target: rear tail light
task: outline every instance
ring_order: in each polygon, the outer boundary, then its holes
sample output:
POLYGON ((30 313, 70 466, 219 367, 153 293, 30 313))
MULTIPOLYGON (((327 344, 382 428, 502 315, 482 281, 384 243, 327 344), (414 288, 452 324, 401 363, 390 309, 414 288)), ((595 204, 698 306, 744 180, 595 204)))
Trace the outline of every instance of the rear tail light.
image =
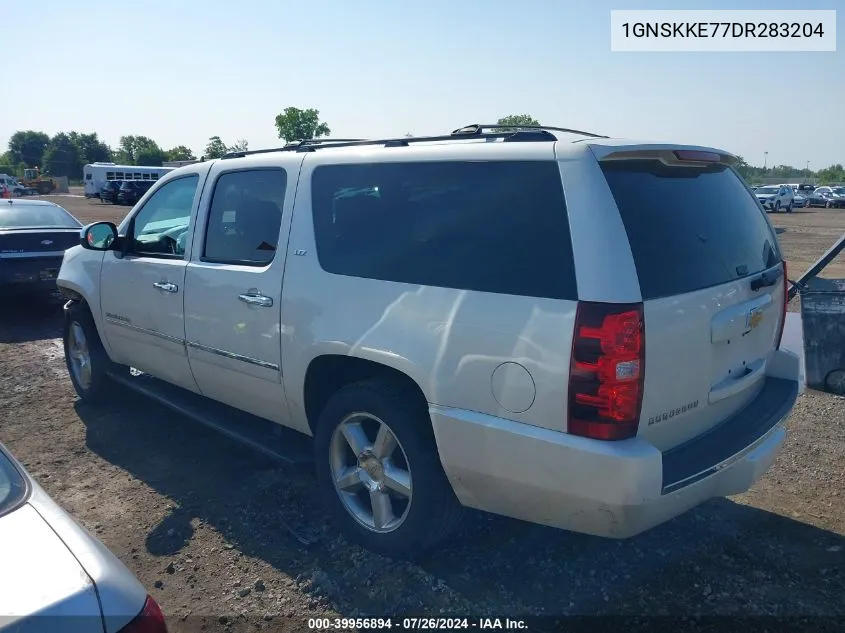
POLYGON ((146 601, 142 610, 133 620, 119 631, 119 633, 168 633, 163 613, 157 603, 151 596, 147 596, 146 601))
POLYGON ((713 152, 694 150, 677 150, 673 152, 679 161, 710 162, 720 162, 721 158, 720 154, 713 152))
POLYGON ((785 260, 783 263, 783 291, 784 293, 782 311, 782 316, 777 339, 777 349, 780 349, 785 325, 789 300, 789 283, 787 273, 787 265, 785 260))
POLYGON ((616 440, 634 437, 637 432, 643 395, 645 336, 642 304, 611 304, 578 302, 570 368, 568 433, 600 440, 616 440))

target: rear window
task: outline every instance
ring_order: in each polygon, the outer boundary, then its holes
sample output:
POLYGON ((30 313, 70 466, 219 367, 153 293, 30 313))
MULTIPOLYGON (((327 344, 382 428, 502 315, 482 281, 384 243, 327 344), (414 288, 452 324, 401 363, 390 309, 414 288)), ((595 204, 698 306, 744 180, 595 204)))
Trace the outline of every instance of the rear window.
POLYGON ((83 226, 63 209, 57 206, 20 203, 16 201, 14 204, 6 204, 0 205, 0 229, 52 228, 79 228, 83 226))
POLYGON ((314 170, 312 185, 313 211, 318 259, 324 270, 337 274, 415 284, 506 294, 573 300, 577 298, 572 249, 560 175, 554 161, 485 161, 454 162, 382 163, 320 166, 314 170))
POLYGON ((628 235, 644 300, 680 294, 727 283, 768 269, 782 261, 777 240, 762 210, 732 169, 724 165, 712 165, 705 168, 666 166, 657 160, 606 162, 602 168, 619 210, 628 235))

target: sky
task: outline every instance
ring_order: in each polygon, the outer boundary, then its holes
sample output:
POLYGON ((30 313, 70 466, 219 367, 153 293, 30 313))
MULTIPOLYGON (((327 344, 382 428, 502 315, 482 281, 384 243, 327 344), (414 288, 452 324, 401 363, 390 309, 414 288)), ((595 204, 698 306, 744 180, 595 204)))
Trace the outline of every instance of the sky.
MULTIPOLYGON (((246 138, 251 149, 279 146, 273 118, 286 107, 317 108, 335 137, 385 137, 444 133, 471 123, 492 123, 502 116, 526 112, 544 124, 582 129, 617 137, 715 146, 743 156, 750 164, 787 164, 814 169, 845 162, 845 42, 840 34, 836 53, 627 53, 610 51, 610 10, 615 9, 836 9, 841 0, 713 0, 692 2, 637 0, 302 0, 149 0, 119 5, 111 1, 40 0, 36 9, 28 2, 5 2, 1 40, 9 67, 0 96, 0 152, 16 130, 95 132, 114 148, 122 135, 147 135, 165 148, 186 144, 199 157, 211 135, 219 135, 227 145, 246 138)), ((837 13, 837 32, 843 33, 844 10, 837 13)))

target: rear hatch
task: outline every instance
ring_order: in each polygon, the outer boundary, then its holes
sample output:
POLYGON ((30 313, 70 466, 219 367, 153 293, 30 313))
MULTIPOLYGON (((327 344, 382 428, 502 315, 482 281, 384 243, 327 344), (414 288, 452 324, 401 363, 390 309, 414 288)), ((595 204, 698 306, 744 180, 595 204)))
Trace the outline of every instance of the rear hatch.
POLYGON ((665 451, 700 435, 751 403, 765 384, 766 364, 779 343, 784 320, 785 268, 774 229, 745 183, 728 164, 730 157, 715 152, 640 146, 636 148, 594 148, 628 235, 642 295, 645 336, 645 380, 638 435, 665 451))

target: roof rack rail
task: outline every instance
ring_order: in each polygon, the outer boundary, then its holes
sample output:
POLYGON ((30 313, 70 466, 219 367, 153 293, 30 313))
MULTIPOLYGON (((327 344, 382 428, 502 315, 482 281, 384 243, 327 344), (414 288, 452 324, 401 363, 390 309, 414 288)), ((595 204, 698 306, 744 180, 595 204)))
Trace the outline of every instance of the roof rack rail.
POLYGON ((308 139, 292 141, 281 147, 229 152, 220 157, 226 159, 243 157, 248 155, 268 153, 301 149, 307 146, 323 144, 324 143, 345 143, 343 144, 364 142, 367 139, 321 139, 308 139))
POLYGON ((486 130, 493 130, 498 131, 513 130, 514 132, 527 131, 556 131, 596 138, 609 138, 608 136, 574 129, 551 126, 539 125, 522 125, 516 124, 512 125, 492 124, 471 124, 457 129, 452 132, 453 135, 481 135, 486 130))
POLYGON ((555 131, 576 134, 594 138, 609 138, 606 136, 565 128, 546 126, 504 125, 492 124, 472 124, 455 130, 448 134, 442 135, 377 139, 307 139, 290 142, 281 147, 228 153, 221 158, 226 159, 237 158, 251 155, 286 151, 309 152, 331 147, 333 148, 380 145, 384 147, 406 147, 413 143, 446 141, 467 138, 501 139, 505 142, 519 142, 554 141, 559 139, 550 131, 555 131))

